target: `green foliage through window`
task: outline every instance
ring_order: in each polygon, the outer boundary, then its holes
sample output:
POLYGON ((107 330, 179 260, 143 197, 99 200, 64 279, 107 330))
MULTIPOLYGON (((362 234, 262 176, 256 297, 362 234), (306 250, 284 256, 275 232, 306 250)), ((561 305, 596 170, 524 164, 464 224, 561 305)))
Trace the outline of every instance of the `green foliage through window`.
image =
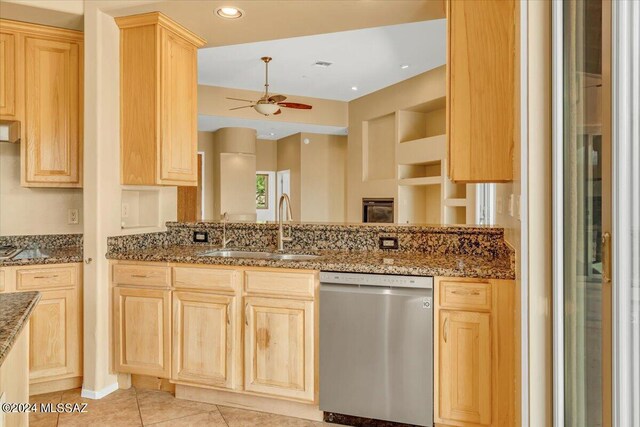
POLYGON ((268 209, 268 174, 256 174, 256 209, 268 209))

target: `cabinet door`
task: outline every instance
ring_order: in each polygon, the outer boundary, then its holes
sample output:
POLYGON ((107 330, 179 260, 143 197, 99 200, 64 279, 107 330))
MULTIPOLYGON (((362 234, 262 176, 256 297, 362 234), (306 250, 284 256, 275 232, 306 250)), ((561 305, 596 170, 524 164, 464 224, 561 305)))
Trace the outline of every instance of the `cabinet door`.
POLYGON ((16 114, 16 89, 17 85, 16 38, 15 34, 3 32, 0 35, 0 117, 10 118, 16 114))
POLYGON ((516 0, 449 0, 448 4, 447 107, 448 171, 450 179, 457 182, 503 182, 513 180, 513 153, 516 134, 515 122, 519 104, 516 88, 516 75, 517 23, 515 7, 516 0))
POLYGON ((249 391, 310 401, 314 401, 314 323, 313 302, 309 301, 269 298, 247 297, 245 301, 245 389, 249 391))
POLYGON ((161 173, 160 178, 162 184, 197 185, 197 49, 191 44, 166 29, 162 29, 161 70, 161 126, 160 157, 161 173))
POLYGON ((75 376, 81 375, 81 360, 82 338, 80 332, 80 312, 78 304, 78 295, 76 289, 68 289, 64 290, 42 291, 42 297, 32 315, 30 322, 30 379, 31 383, 54 379, 58 377, 75 376))
POLYGON ((115 368, 117 372, 150 375, 166 378, 170 378, 170 349, 171 341, 170 330, 171 306, 169 290, 144 289, 115 287, 113 304, 114 314, 114 352, 115 368))
POLYGON ((25 93, 26 97, 25 112, 25 139, 22 143, 23 171, 23 186, 35 186, 81 187, 81 163, 82 119, 81 114, 82 54, 79 43, 49 40, 32 37, 25 37, 25 93))
POLYGON ((442 310, 440 314, 439 331, 439 416, 445 421, 465 422, 486 425, 491 425, 491 380, 492 376, 491 347, 490 313, 483 313, 442 310))
POLYGON ((220 295, 204 293, 175 291, 173 297, 173 338, 172 379, 199 383, 226 388, 233 388, 234 371, 238 368, 235 361, 238 350, 235 345, 235 331, 238 326, 236 318, 235 297, 226 295, 220 295))

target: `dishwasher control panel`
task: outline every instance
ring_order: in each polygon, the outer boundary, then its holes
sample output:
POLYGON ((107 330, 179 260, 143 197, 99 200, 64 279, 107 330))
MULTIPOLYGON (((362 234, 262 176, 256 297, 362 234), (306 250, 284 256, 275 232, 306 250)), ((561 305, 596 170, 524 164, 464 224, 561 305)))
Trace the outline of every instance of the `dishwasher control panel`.
POLYGON ((336 284, 360 286, 372 286, 391 287, 410 288, 433 289, 433 277, 377 274, 359 273, 336 272, 320 271, 320 282, 324 284, 336 284))

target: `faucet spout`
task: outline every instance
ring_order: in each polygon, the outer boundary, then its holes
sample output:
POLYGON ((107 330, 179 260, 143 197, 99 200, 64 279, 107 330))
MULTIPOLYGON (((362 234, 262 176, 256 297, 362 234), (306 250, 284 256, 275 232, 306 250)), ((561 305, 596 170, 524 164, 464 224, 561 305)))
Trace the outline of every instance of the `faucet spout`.
POLYGON ((227 239, 226 236, 226 225, 228 221, 228 213, 224 212, 222 216, 223 233, 222 242, 222 249, 226 248, 227 244, 233 239, 227 239))
POLYGON ((278 220, 279 224, 278 233, 278 251, 283 251, 285 242, 292 242, 291 228, 289 228, 289 235, 287 236, 284 235, 284 218, 285 214, 284 209, 284 205, 286 204, 287 209, 286 213, 287 221, 292 221, 292 216, 291 203, 288 194, 283 193, 279 200, 279 213, 278 220))

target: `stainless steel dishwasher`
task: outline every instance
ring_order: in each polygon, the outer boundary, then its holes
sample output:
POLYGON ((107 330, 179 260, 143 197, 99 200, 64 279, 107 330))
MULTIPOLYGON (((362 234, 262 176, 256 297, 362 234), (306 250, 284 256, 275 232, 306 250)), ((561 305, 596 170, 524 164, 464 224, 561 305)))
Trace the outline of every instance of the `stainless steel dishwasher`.
POLYGON ((425 426, 433 426, 433 278, 425 277, 330 272, 320 272, 320 379, 320 409, 326 412, 425 426))

